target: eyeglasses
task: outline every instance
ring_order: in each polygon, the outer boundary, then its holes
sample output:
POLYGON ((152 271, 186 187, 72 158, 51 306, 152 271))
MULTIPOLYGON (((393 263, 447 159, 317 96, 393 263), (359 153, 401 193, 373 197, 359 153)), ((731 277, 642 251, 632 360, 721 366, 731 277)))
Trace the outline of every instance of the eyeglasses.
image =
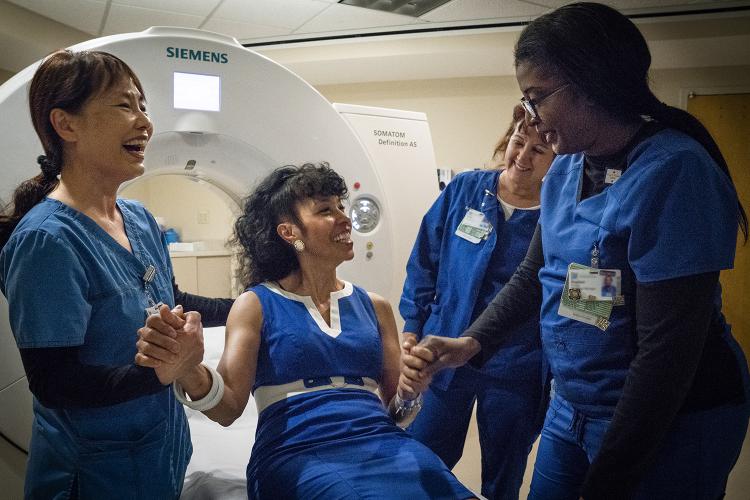
POLYGON ((540 103, 570 85, 570 83, 565 83, 545 95, 539 97, 535 99, 529 99, 524 96, 520 100, 524 108, 534 120, 539 120, 539 115, 537 109, 540 103))

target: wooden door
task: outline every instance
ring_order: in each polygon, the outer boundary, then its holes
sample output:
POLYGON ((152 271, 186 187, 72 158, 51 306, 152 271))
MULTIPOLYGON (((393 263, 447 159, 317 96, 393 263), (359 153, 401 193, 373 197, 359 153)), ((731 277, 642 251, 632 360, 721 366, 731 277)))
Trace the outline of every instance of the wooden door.
MULTIPOLYGON (((750 93, 740 94, 710 95, 692 96, 688 101, 688 111, 700 119, 714 137, 726 159, 740 199, 746 211, 750 215, 750 93)), ((733 333, 750 359, 750 240, 746 245, 740 233, 738 239, 734 270, 722 271, 721 280, 723 291, 723 311, 732 327, 733 333)))

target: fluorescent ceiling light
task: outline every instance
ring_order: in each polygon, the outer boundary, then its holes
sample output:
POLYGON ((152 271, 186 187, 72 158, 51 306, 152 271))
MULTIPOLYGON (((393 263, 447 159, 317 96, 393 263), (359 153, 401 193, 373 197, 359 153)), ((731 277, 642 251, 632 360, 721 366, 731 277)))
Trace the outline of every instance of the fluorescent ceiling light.
POLYGON ((339 0, 338 3, 343 4, 376 10, 411 16, 414 17, 419 17, 428 12, 446 3, 451 0, 339 0))

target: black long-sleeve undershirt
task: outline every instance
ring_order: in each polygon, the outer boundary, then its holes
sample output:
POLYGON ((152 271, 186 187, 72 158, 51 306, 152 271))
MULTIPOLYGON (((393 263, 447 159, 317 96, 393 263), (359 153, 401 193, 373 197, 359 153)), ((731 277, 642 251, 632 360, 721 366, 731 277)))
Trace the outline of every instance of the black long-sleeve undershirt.
POLYGON ((599 452, 589 469, 583 489, 583 496, 586 500, 629 498, 646 470, 651 464, 676 416, 681 413, 743 401, 742 384, 736 359, 721 337, 724 325, 714 306, 714 294, 718 285, 719 271, 651 283, 638 283, 636 294, 636 311, 638 351, 630 366, 623 390, 599 452), (717 379, 706 379, 701 372, 713 372, 717 379))
MULTIPOLYGON (((68 347, 40 348, 25 348, 20 351, 30 390, 41 404, 49 408, 67 408, 71 409, 92 408, 114 405, 163 390, 164 386, 159 381, 153 369, 145 368, 132 364, 119 366, 105 365, 93 365, 81 363, 79 359, 80 346, 68 347)), ((175 304, 182 304, 185 311, 200 311, 203 325, 207 327, 224 325, 234 299, 209 298, 182 292, 172 278, 175 304)))
POLYGON ((225 325, 230 310, 234 302, 234 299, 224 298, 211 298, 187 293, 180 290, 173 275, 172 281, 174 297, 176 305, 182 305, 185 311, 198 311, 201 315, 201 322, 204 327, 212 327, 225 325))
POLYGON ((82 364, 79 359, 80 347, 56 347, 52 348, 29 348, 19 349, 31 392, 43 406, 55 409, 62 408, 71 409, 94 408, 114 405, 164 390, 165 386, 160 383, 154 370, 133 364, 118 366, 96 365, 82 364))

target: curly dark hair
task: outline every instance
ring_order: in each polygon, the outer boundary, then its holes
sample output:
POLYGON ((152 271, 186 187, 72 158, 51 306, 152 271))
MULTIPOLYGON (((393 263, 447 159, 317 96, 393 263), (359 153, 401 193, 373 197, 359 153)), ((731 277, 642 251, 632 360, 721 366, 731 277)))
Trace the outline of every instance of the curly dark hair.
POLYGON ((330 167, 325 161, 317 165, 309 163, 298 166, 288 165, 275 170, 261 181, 243 202, 243 212, 234 223, 234 233, 229 243, 239 248, 239 279, 246 288, 266 281, 274 281, 284 278, 299 267, 299 262, 293 248, 278 235, 277 227, 281 222, 290 221, 301 226, 297 208, 299 202, 306 199, 336 196, 346 200, 348 192, 344 179, 330 167))

